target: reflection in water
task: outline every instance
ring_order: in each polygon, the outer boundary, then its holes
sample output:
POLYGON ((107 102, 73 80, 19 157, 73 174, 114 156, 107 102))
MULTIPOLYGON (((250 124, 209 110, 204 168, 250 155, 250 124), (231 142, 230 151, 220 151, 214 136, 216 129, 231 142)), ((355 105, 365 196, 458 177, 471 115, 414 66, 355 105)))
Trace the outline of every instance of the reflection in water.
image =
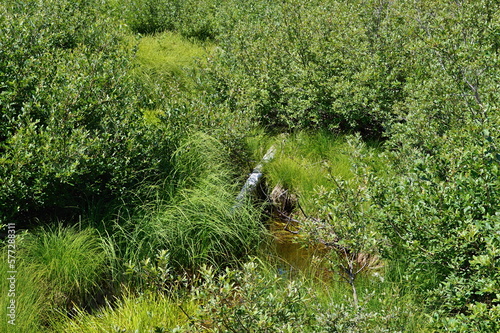
POLYGON ((306 246, 304 242, 300 242, 300 236, 285 230, 286 223, 275 220, 270 222, 269 229, 274 238, 273 241, 272 249, 277 257, 277 268, 280 273, 290 275, 294 275, 299 272, 313 272, 317 275, 324 277, 328 276, 328 271, 322 262, 327 254, 327 250, 323 245, 319 244, 315 246, 306 246))
MULTIPOLYGON (((300 273, 304 273, 311 278, 313 276, 327 283, 339 283, 347 285, 344 280, 339 277, 343 274, 339 267, 334 267, 332 260, 339 260, 332 251, 332 249, 320 244, 306 246, 306 242, 300 242, 301 236, 285 230, 287 224, 277 219, 269 221, 269 230, 273 238, 271 248, 267 248, 266 253, 271 256, 272 262, 274 262, 279 273, 287 277, 291 278, 296 276, 300 273)), ((384 265, 378 256, 372 256, 360 254, 358 257, 359 265, 366 265, 366 269, 361 272, 359 278, 370 279, 380 282, 384 281, 383 271, 384 265)))

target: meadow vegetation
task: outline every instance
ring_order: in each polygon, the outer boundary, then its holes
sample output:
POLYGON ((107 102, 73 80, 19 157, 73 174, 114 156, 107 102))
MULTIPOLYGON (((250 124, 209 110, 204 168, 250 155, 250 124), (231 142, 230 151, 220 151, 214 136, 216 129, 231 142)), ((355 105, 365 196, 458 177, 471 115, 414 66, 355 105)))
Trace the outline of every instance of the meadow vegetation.
POLYGON ((500 227, 499 136, 500 120, 498 91, 500 32, 500 10, 495 0, 423 0, 418 2, 379 0, 262 0, 247 2, 232 0, 2 0, 0 6, 0 224, 4 227, 0 276, 0 332, 410 332, 497 332, 500 328, 500 227), (294 275, 282 267, 266 245, 273 240, 269 219, 281 219, 296 241, 306 247, 321 247, 321 257, 311 257, 309 270, 294 275), (264 167, 263 198, 249 199, 236 207, 235 198, 246 176, 272 145, 277 151, 275 159, 264 167), (12 269, 7 223, 15 227, 15 280, 16 326, 8 323, 12 269))

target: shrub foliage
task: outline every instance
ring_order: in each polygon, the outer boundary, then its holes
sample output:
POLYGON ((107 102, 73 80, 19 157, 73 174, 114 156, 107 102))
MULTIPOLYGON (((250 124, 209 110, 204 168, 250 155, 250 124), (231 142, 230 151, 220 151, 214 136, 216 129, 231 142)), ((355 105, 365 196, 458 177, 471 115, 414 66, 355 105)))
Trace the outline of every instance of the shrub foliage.
MULTIPOLYGON (((231 216, 232 188, 199 181, 202 174, 213 183, 227 177, 209 178, 199 165, 219 162, 189 154, 196 151, 195 141, 178 147, 182 134, 193 128, 219 136, 236 153, 251 120, 274 130, 289 131, 308 128, 355 132, 384 139, 389 162, 384 176, 365 167, 366 182, 355 184, 364 192, 359 205, 346 182, 321 197, 325 213, 341 233, 343 217, 351 208, 358 211, 350 221, 355 234, 364 235, 358 220, 381 233, 384 242, 367 239, 366 244, 385 245, 378 253, 406 267, 406 280, 424 295, 438 328, 450 331, 498 331, 500 318, 499 232, 499 101, 498 92, 500 32, 500 11, 496 0, 423 0, 418 2, 381 0, 318 0, 200 1, 130 0, 122 3, 99 0, 32 0, 24 1, 4 0, 0 5, 0 207, 0 222, 43 220, 48 217, 69 218, 83 214, 88 207, 125 197, 132 189, 167 177, 178 178, 172 186, 189 188, 177 193, 179 206, 169 206, 136 228, 121 226, 127 232, 136 230, 140 241, 143 230, 153 229, 152 243, 170 244, 169 253, 177 258, 176 265, 195 267, 207 262, 219 263, 231 253, 246 254, 245 242, 254 242, 257 234, 246 237, 246 230, 255 230, 256 215, 231 216), (130 40, 122 37, 128 33, 154 33, 173 29, 194 41, 201 40, 217 44, 215 50, 192 76, 192 81, 170 82, 172 75, 156 75, 154 71, 134 71, 130 40), (239 222, 245 222, 244 232, 236 232, 239 222)), ((212 321, 213 325, 240 325, 235 306, 220 315, 227 323, 212 321)), ((267 312, 251 317, 252 309, 239 308, 257 328, 267 312)), ((312 321, 288 306, 283 326, 290 319, 312 321)), ((282 299, 296 305, 303 306, 293 292, 282 299)), ((347 232, 343 240, 357 240, 347 232)))
POLYGON ((97 1, 47 1, 31 1, 20 3, 7 1, 2 4, 0 66, 0 154, 0 210, 5 220, 27 219, 36 215, 49 215, 57 209, 59 216, 79 214, 91 202, 123 195, 131 187, 141 182, 156 179, 168 170, 168 157, 172 148, 171 135, 144 123, 142 112, 138 107, 138 96, 140 92, 128 75, 132 55, 124 48, 119 27, 110 29, 114 22, 102 15, 105 5, 97 1))

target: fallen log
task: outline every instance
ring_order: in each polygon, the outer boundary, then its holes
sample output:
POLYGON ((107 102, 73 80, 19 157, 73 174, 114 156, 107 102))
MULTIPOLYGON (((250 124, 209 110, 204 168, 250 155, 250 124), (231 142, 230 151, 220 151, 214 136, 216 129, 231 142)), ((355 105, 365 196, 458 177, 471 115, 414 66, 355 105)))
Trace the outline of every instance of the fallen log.
POLYGON ((242 205, 244 201, 250 194, 254 193, 261 180, 263 175, 262 170, 265 164, 272 160, 276 152, 275 146, 273 144, 269 149, 264 156, 260 162, 253 170, 250 174, 242 188, 240 192, 237 196, 235 205, 233 206, 233 210, 238 208, 242 205))

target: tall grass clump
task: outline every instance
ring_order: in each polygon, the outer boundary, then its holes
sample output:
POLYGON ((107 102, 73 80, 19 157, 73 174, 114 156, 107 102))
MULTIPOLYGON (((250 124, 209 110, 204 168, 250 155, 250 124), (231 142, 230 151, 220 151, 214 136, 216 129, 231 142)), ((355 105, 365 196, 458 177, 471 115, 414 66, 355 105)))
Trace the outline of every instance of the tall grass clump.
MULTIPOLYGON (((16 240, 17 249, 16 254, 15 288, 11 287, 9 278, 13 274, 5 255, 0 263, 1 291, 0 300, 1 308, 0 313, 4 319, 0 323, 0 332, 40 332, 49 331, 53 323, 67 317, 76 307, 89 308, 100 302, 97 295, 102 295, 103 289, 102 284, 106 272, 105 263, 106 258, 98 235, 91 229, 79 230, 60 226, 42 229, 29 233, 19 234, 16 240), (7 318, 8 306, 13 299, 15 303, 15 325, 9 324, 7 318)), ((2 247, 3 255, 7 253, 7 249, 2 247)))
POLYGON ((69 310, 74 305, 85 306, 97 302, 96 296, 103 292, 103 282, 106 271, 106 258, 101 239, 94 230, 90 229, 79 230, 75 227, 64 227, 60 225, 52 228, 47 227, 36 232, 27 234, 21 245, 19 253, 24 265, 29 268, 30 276, 40 282, 41 286, 48 291, 43 295, 51 304, 45 311, 69 310))
POLYGON ((231 172, 231 166, 228 159, 228 150, 215 138, 202 133, 196 133, 182 143, 174 153, 172 157, 175 167, 172 178, 176 179, 181 187, 189 186, 197 183, 208 177, 215 177, 214 182, 218 184, 223 184, 230 180, 233 175, 231 172))
POLYGON ((54 325, 54 332, 75 333, 97 333, 120 332, 165 332, 170 331, 179 325, 184 324, 188 319, 183 311, 190 313, 194 312, 194 304, 179 301, 160 294, 147 293, 137 296, 132 294, 128 294, 111 306, 104 307, 95 313, 91 314, 81 310, 77 311, 77 315, 71 319, 57 322, 54 325))
POLYGON ((250 205, 234 209, 234 187, 226 187, 212 184, 218 180, 210 177, 201 183, 199 187, 193 190, 188 190, 182 193, 180 201, 175 207, 170 207, 160 219, 161 223, 165 225, 163 232, 168 247, 179 265, 183 267, 197 267, 204 262, 217 265, 226 265, 257 249, 260 243, 261 229, 259 215, 250 205))
POLYGON ((11 288, 11 281, 7 279, 12 277, 7 259, 7 248, 2 246, 2 259, 0 263, 0 289, 2 292, 0 295, 0 314, 2 318, 0 322, 0 331, 5 333, 18 332, 40 332, 44 323, 46 323, 48 318, 47 311, 52 305, 49 299, 45 297, 47 291, 47 286, 34 271, 25 265, 16 267, 17 274, 15 274, 15 288, 11 288), (8 308, 12 299, 15 299, 15 316, 14 325, 7 322, 12 319, 6 315, 11 313, 8 308))
POLYGON ((352 178, 351 165, 349 158, 349 147, 343 138, 324 131, 312 132, 300 131, 292 134, 282 142, 278 143, 280 147, 274 160, 265 167, 265 172, 267 180, 271 189, 277 186, 297 196, 302 204, 310 213, 314 206, 312 198, 317 188, 330 188, 334 186, 328 178, 333 175, 347 179, 352 178))
POLYGON ((134 280, 138 282, 137 277, 144 275, 144 261, 155 258, 160 250, 168 257, 166 265, 174 271, 182 271, 193 272, 203 264, 219 265, 223 266, 235 263, 242 257, 256 250, 259 246, 263 230, 260 219, 260 212, 249 204, 234 209, 236 195, 240 187, 231 180, 233 175, 228 157, 228 153, 220 142, 204 134, 195 134, 181 145, 174 155, 175 170, 172 174, 172 180, 179 188, 171 199, 166 201, 159 201, 143 206, 140 211, 116 223, 111 237, 118 257, 127 265, 129 272, 136 273, 134 280))

